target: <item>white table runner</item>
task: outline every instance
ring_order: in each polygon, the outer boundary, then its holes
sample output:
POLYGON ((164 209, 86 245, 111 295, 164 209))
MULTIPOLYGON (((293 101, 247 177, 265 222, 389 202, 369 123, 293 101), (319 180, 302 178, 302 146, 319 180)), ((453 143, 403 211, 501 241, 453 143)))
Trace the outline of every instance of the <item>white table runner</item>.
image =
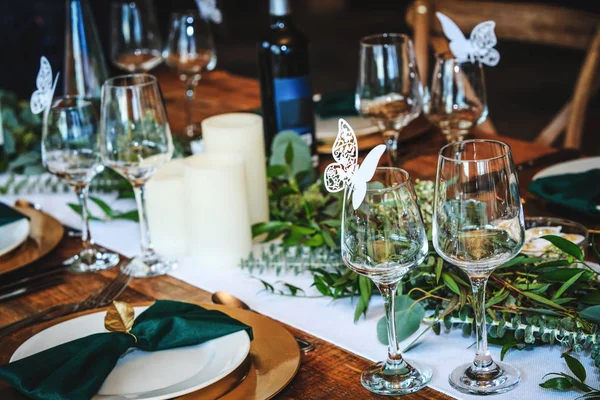
MULTIPOLYGON (((241 298, 252 308, 261 313, 323 339, 373 361, 384 360, 387 347, 379 343, 376 334, 376 323, 384 315, 383 304, 380 296, 373 296, 366 319, 361 318, 357 323, 353 324, 354 306, 352 299, 332 300, 328 298, 301 298, 280 296, 262 292, 263 284, 235 266, 218 269, 209 265, 201 265, 188 258, 179 258, 179 268, 170 275, 210 292, 225 290, 241 298)), ((430 387, 459 399, 480 399, 479 396, 464 395, 449 386, 447 378, 452 369, 462 363, 471 361, 474 355, 474 336, 465 339, 459 329, 436 336, 431 330, 420 339, 420 344, 404 354, 408 360, 412 359, 432 367, 434 375, 430 387)), ((517 388, 505 394, 493 396, 497 400, 514 399, 572 399, 578 396, 573 392, 562 393, 543 389, 538 386, 544 375, 550 372, 569 372, 560 357, 561 349, 557 346, 544 346, 522 351, 509 351, 504 361, 513 365, 521 371, 522 381, 517 388)), ((139 245, 139 232, 137 223, 126 221, 91 222, 91 232, 96 242, 130 257, 138 253, 139 245)), ((76 201, 74 194, 36 194, 38 195, 0 196, 0 200, 11 205, 19 197, 40 204, 44 210, 69 226, 80 227, 80 218, 65 204, 76 201)), ((308 295, 319 294, 311 287, 312 280, 310 276, 289 275, 262 275, 261 279, 271 282, 281 280, 305 289, 308 295)), ((593 366, 593 360, 585 354, 579 358, 586 368, 588 376, 587 383, 594 387, 600 386, 598 370, 593 366)), ((115 209, 126 211, 135 207, 133 200, 116 200, 114 195, 99 195, 115 209)), ((500 347, 491 346, 492 357, 499 360, 500 347)), ((98 215, 102 215, 92 203, 91 210, 98 215)), ((401 349, 411 342, 410 338, 401 344, 401 349)))

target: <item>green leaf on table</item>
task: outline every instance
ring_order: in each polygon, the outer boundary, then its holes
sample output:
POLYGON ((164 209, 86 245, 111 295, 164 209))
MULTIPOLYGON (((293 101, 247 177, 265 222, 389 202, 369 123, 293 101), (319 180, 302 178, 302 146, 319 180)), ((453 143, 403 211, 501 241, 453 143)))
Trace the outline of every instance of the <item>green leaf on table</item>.
POLYGON ((286 149, 284 156, 284 160, 285 158, 286 165, 291 165, 293 161, 294 154, 293 147, 290 141, 289 143, 288 141, 286 149))
POLYGON ((300 235, 309 235, 315 233, 315 229, 301 226, 297 225, 292 225, 290 228, 292 232, 294 232, 300 235))
POLYGON ((565 360, 570 370, 581 382, 585 382, 586 378, 586 371, 584 367, 579 360, 569 355, 570 354, 563 353, 562 356, 565 360))
POLYGON ((291 145, 293 156, 293 160, 291 163, 291 171, 289 171, 292 176, 296 176, 299 172, 312 170, 312 158, 310 148, 296 132, 292 131, 282 131, 275 136, 272 145, 271 156, 269 160, 269 165, 286 165, 286 155, 289 156, 288 149, 288 145, 291 145))
POLYGON ((567 254, 572 256, 579 261, 583 261, 584 257, 582 249, 577 245, 570 241, 561 237, 553 235, 547 235, 540 237, 549 241, 556 247, 567 254))
POLYGON ((576 276, 583 272, 579 279, 583 281, 587 281, 593 276, 592 272, 578 268, 563 268, 544 273, 538 276, 538 280, 545 281, 543 282, 557 283, 566 282, 576 276))
POLYGON ((539 303, 547 305, 553 308, 556 308, 561 310, 565 310, 565 308, 551 300, 547 299, 546 298, 531 292, 523 291, 522 294, 531 299, 539 303))
POLYGON ((337 244, 332 237, 330 233, 327 229, 323 229, 321 232, 322 235, 325 243, 332 249, 338 249, 339 246, 337 244))
POLYGON ((441 276, 442 274, 442 270, 444 261, 442 258, 438 258, 436 264, 435 270, 436 284, 438 284, 441 276))
POLYGON ((447 273, 442 273, 442 278, 445 284, 450 290, 459 295, 460 295, 460 290, 455 280, 447 273))
MULTIPOLYGON (((68 206, 75 212, 79 215, 81 216, 82 212, 81 206, 77 204, 69 203, 68 202, 68 206)), ((88 216, 89 220, 97 221, 101 221, 103 220, 99 218, 92 215, 90 211, 88 209, 88 216)))
POLYGON ((97 197, 91 196, 88 198, 97 205, 109 218, 113 218, 115 214, 115 213, 109 205, 101 199, 97 197))
MULTIPOLYGON (((420 303, 416 302, 408 296, 404 295, 396 297, 395 301, 396 309, 395 318, 397 334, 397 338, 399 342, 405 340, 413 334, 418 331, 421 322, 425 315, 425 311, 423 307, 420 303)), ((385 316, 377 322, 377 335, 380 342, 386 345, 388 344, 387 321, 385 316)))
POLYGON ((26 176, 32 176, 39 175, 47 171, 46 170, 42 165, 26 165, 23 170, 23 174, 26 176))
POLYGON ((129 220, 130 221, 139 222, 139 213, 137 209, 136 209, 121 213, 118 213, 113 216, 113 219, 129 220))
POLYGON ((325 225, 329 226, 333 228, 337 228, 341 227, 341 220, 327 219, 328 220, 323 220, 321 223, 325 225))
POLYGON ((319 234, 316 234, 309 239, 304 243, 306 246, 313 247, 318 247, 323 245, 324 244, 324 240, 323 236, 320 232, 319 234))
POLYGON ((600 291, 594 291, 592 292, 587 294, 579 299, 579 302, 585 304, 596 305, 600 305, 600 291))
POLYGON ((280 282, 288 289, 291 296, 296 296, 299 292, 304 293, 304 289, 301 288, 285 282, 280 282))
POLYGON ((600 305, 595 305, 586 308, 581 311, 579 315, 582 318, 597 324, 600 324, 600 305))
POLYGON ((280 231, 281 229, 289 227, 290 223, 289 222, 275 221, 270 221, 268 222, 257 223, 252 225, 252 233, 253 237, 269 232, 277 230, 280 231))
POLYGON ((15 154, 16 150, 16 145, 14 137, 11 132, 7 131, 9 130, 4 130, 3 132, 4 146, 4 150, 7 155, 15 154))
POLYGON ((569 390, 573 388, 573 384, 567 378, 561 377, 555 377, 557 378, 552 378, 538 385, 541 387, 548 389, 553 389, 563 391, 569 390))
POLYGON ((277 177, 285 175, 287 171, 286 167, 282 165, 272 165, 267 167, 267 177, 277 177))
POLYGON ((552 298, 554 300, 558 299, 563 293, 581 277, 585 271, 582 269, 579 273, 574 275, 559 288, 555 293, 552 298))
POLYGON ((362 299, 364 303, 368 305, 372 294, 372 284, 371 279, 362 275, 358 275, 359 288, 359 292, 362 299))
POLYGON ((497 269, 505 268, 520 264, 523 260, 527 258, 526 256, 520 255, 516 257, 515 257, 512 259, 497 267, 497 269))

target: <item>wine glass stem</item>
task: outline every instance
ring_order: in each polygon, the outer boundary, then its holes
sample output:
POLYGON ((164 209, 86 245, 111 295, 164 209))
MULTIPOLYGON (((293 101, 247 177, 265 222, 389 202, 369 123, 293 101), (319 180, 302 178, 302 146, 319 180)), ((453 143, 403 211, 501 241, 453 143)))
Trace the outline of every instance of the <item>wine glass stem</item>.
POLYGON ((195 96, 195 90, 198 83, 198 78, 194 76, 190 77, 186 77, 185 106, 186 130, 186 135, 189 137, 194 137, 193 111, 194 100, 195 96))
POLYGON ((153 251, 153 247, 151 241, 147 214, 145 192, 145 183, 140 185, 134 186, 133 190, 135 195, 137 205, 139 217, 139 222, 141 237, 141 247, 142 255, 153 251))
POLYGON ((81 237, 82 246, 84 250, 90 249, 94 245, 91 237, 89 225, 88 210, 87 202, 88 196, 88 186, 76 186, 75 190, 79 200, 81 211, 82 222, 81 237))
POLYGON ((476 356, 474 362, 474 367, 475 371, 489 367, 493 362, 488 349, 487 340, 486 318, 485 305, 485 292, 488 276, 478 276, 476 277, 470 277, 473 294, 473 303, 476 326, 476 356))
POLYGON ((399 132, 395 131, 384 131, 385 142, 390 163, 391 167, 397 166, 398 158, 398 140, 399 132))
POLYGON ((386 369, 391 370, 398 370, 407 368, 407 365, 402 356, 399 349, 399 345, 397 339, 395 317, 395 299, 398 286, 398 282, 392 283, 376 283, 377 286, 381 293, 384 300, 388 331, 388 357, 386 363, 386 369))

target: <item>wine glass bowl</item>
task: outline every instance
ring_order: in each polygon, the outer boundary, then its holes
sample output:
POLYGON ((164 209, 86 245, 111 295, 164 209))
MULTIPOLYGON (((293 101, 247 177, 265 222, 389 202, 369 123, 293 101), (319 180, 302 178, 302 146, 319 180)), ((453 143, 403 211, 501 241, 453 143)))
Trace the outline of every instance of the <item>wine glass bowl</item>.
POLYGON ((447 52, 436 56, 436 60, 430 89, 426 93, 423 106, 424 113, 430 122, 439 129, 450 143, 461 140, 477 125, 483 122, 487 117, 488 112, 484 74, 481 63, 468 61, 458 61, 451 53, 447 52))
POLYGON ((209 23, 198 12, 191 11, 184 13, 173 13, 167 42, 163 52, 166 64, 177 72, 186 85, 185 99, 186 133, 188 137, 197 137, 200 133, 200 127, 195 124, 192 119, 195 90, 203 71, 215 69, 216 60, 213 39, 209 23))
POLYGON ((495 268, 516 256, 521 250, 525 241, 524 219, 516 171, 509 146, 499 141, 487 140, 467 140, 446 144, 439 153, 432 227, 434 249, 444 260, 462 269, 469 277, 473 291, 473 306, 477 328, 477 347, 475 361, 455 368, 449 378, 450 384, 459 391, 477 394, 493 394, 505 392, 515 387, 520 382, 520 372, 512 366, 492 360, 487 347, 485 300, 485 287, 488 279, 495 268))
POLYGON ((397 161, 397 147, 399 132, 421 114, 423 89, 418 74, 412 43, 409 37, 402 34, 386 33, 364 37, 360 42, 360 50, 359 73, 355 99, 356 110, 363 116, 371 119, 379 128, 383 134, 390 158, 394 166, 397 161))
POLYGON ((101 159, 98 137, 98 119, 93 104, 81 97, 73 96, 64 96, 54 100, 44 119, 42 131, 42 139, 41 148, 43 165, 49 172, 66 181, 75 191, 79 199, 82 219, 82 228, 81 239, 83 248, 81 252, 67 261, 70 271, 78 273, 103 270, 115 266, 119 261, 118 255, 110 252, 98 249, 94 244, 90 234, 87 203, 88 195, 88 187, 93 178, 104 169, 101 159))
POLYGON ((169 125, 161 92, 155 77, 147 74, 132 74, 109 79, 103 84, 101 130, 101 151, 103 163, 120 174, 132 184, 138 208, 141 234, 141 255, 135 259, 133 276, 144 277, 165 274, 176 265, 174 261, 166 259, 155 252, 151 242, 145 204, 145 183, 163 164, 171 159, 174 149, 169 125))
POLYGON ((416 200, 416 196, 410 180, 410 175, 402 169, 385 167, 377 169, 373 178, 368 187, 365 198, 356 210, 345 194, 342 221, 342 257, 348 268, 371 279, 380 290, 385 302, 389 343, 387 361, 374 364, 362 373, 361 380, 363 386, 374 393, 396 395, 414 392, 424 387, 431 379, 431 371, 405 361, 399 351, 396 333, 394 303, 398 284, 404 275, 421 263, 426 258, 428 251, 428 243, 427 236, 416 200))
POLYGON ((163 61, 162 50, 162 42, 156 17, 151 0, 137 0, 133 1, 113 2, 111 6, 111 56, 114 66, 129 72, 147 72, 159 65, 163 61))

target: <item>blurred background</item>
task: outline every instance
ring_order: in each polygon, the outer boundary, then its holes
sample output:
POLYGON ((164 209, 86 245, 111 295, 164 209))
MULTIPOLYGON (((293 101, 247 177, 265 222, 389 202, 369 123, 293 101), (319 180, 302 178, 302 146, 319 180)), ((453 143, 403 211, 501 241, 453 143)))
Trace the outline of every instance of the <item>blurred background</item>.
MULTIPOLYGON (((571 96, 585 55, 584 51, 528 44, 500 39, 496 47, 503 56, 498 66, 485 69, 490 116, 498 131, 503 135, 532 139, 537 135, 571 96)), ((293 18, 311 41, 311 62, 313 91, 319 93, 354 89, 358 67, 358 40, 365 35, 384 32, 412 33, 405 21, 405 13, 409 1, 403 0, 292 0, 293 18)), ((1 0, 0 5, 0 49, 2 56, 0 63, 0 88, 16 91, 21 98, 28 98, 34 89, 36 75, 41 54, 47 56, 55 70, 62 70, 64 45, 65 19, 65 0, 1 0)), ((217 68, 245 76, 257 78, 256 44, 269 23, 268 0, 218 0, 223 16, 223 24, 213 25, 218 59, 217 68)), ((591 154, 600 154, 600 96, 596 95, 590 101, 584 129, 584 152, 591 154)), ((122 73, 108 62, 110 0, 90 0, 111 75, 122 73)), ((170 12, 195 8, 194 0, 154 0, 162 35, 166 38, 170 12)), ((600 11, 600 3, 596 1, 572 0, 544 1, 544 3, 594 12, 600 11)))

